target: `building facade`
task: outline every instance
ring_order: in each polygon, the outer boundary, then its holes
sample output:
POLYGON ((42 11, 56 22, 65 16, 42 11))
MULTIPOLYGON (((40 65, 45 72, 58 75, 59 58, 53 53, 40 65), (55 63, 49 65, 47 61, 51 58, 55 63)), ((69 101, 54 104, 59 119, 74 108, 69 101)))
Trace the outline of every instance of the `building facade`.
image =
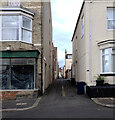
POLYGON ((66 48, 65 51, 65 78, 69 80, 71 79, 71 73, 72 59, 72 54, 68 54, 66 48))
POLYGON ((52 61, 53 64, 53 80, 57 79, 58 75, 58 64, 57 51, 57 47, 54 47, 54 45, 51 46, 53 46, 53 50, 52 55, 53 53, 53 60, 52 58, 53 62, 52 61))
POLYGON ((111 84, 115 84, 115 63, 115 35, 115 9, 114 0, 84 0, 76 25, 73 36, 72 41, 72 45, 73 51, 72 49, 73 54, 72 67, 72 75, 75 79, 77 81, 84 81, 89 85, 95 85, 96 83, 96 78, 97 74, 101 74, 101 75, 105 76, 105 82, 107 82, 111 84))
POLYGON ((46 88, 52 83, 52 25, 51 10, 50 1, 48 2, 41 2, 40 0, 36 1, 34 0, 28 1, 14 0, 16 1, 10 0, 3 0, 0 5, 0 59, 0 85, 1 97, 4 99, 11 99, 21 95, 32 96, 36 96, 40 93, 42 94, 44 93, 46 88))

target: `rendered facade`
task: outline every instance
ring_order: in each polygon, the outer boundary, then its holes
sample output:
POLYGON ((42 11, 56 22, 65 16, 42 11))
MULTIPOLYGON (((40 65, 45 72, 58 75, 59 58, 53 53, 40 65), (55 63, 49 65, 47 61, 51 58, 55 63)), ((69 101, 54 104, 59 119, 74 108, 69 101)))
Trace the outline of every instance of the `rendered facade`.
POLYGON ((72 65, 72 77, 77 81, 83 81, 87 83, 89 85, 95 85, 96 83, 96 78, 97 74, 101 74, 101 75, 105 76, 105 82, 106 82, 110 84, 115 84, 115 7, 114 0, 84 0, 76 25, 73 36, 72 41, 72 45, 73 51, 72 49, 73 54, 72 65))

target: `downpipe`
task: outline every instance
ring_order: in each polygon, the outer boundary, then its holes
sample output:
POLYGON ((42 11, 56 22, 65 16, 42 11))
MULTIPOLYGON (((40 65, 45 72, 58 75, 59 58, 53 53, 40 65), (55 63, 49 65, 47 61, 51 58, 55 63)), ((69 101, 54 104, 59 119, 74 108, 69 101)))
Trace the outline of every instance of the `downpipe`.
POLYGON ((42 2, 44 1, 41 0, 41 96, 43 95, 43 28, 42 30, 43 24, 42 23, 43 23, 42 19, 43 15, 42 7, 43 3, 42 2))
POLYGON ((93 1, 91 0, 90 0, 89 11, 89 40, 90 44, 89 53, 89 65, 90 69, 89 74, 90 82, 92 82, 92 44, 91 31, 91 6, 93 1))

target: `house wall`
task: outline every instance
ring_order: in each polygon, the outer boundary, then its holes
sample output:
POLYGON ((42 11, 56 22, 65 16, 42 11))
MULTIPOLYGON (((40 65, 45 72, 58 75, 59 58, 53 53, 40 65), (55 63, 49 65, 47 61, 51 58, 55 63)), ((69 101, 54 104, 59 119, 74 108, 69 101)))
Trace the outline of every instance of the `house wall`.
POLYGON ((54 61, 54 81, 57 77, 57 47, 54 47, 53 52, 54 50, 54 59, 53 57, 54 61))
POLYGON ((84 81, 82 80, 86 81, 86 54, 87 56, 86 51, 86 39, 85 41, 86 34, 86 30, 83 37, 82 34, 82 18, 84 14, 84 18, 85 20, 86 13, 83 11, 85 11, 85 7, 84 7, 80 17, 78 26, 77 27, 77 31, 76 29, 75 34, 73 40, 73 44, 72 42, 73 46, 73 57, 72 55, 73 59, 73 65, 75 66, 74 68, 75 76, 75 80, 78 81, 84 81))
MULTIPOLYGON (((113 7, 113 3, 112 0, 107 0, 106 2, 102 2, 104 1, 102 0, 99 2, 95 2, 98 0, 92 0, 94 1, 90 4, 91 3, 86 3, 85 8, 86 6, 86 21, 85 22, 87 23, 85 27, 86 27, 85 30, 87 31, 86 34, 86 53, 89 53, 87 57, 87 64, 86 62, 87 68, 85 68, 90 70, 90 72, 89 76, 87 73, 87 80, 89 79, 88 83, 92 85, 93 84, 95 84, 96 76, 101 73, 101 65, 100 52, 100 48, 97 44, 97 42, 99 42, 105 40, 110 40, 114 39, 113 36, 113 31, 107 30, 107 7, 113 7), (89 39, 90 31, 92 32, 91 33, 91 48, 90 50, 90 46, 89 39), (90 55, 92 56, 90 61, 90 55), (90 75, 91 73, 91 81, 90 79, 90 75), (90 11, 91 8, 91 12, 88 12, 87 11, 90 11), (90 25, 91 27, 91 31, 90 29, 90 25), (91 53, 90 51, 91 49, 91 53), (99 17, 96 17, 97 16, 99 17)), ((106 77, 106 82, 113 83, 113 77, 106 77)))
POLYGON ((51 7, 49 2, 43 2, 43 47, 44 45, 43 51, 43 55, 46 60, 45 62, 46 66, 46 76, 45 85, 45 89, 49 87, 48 86, 52 83, 52 68, 53 70, 52 65, 52 26, 51 11, 51 7))
MULTIPOLYGON (((77 46, 76 37, 75 35, 72 43, 72 54, 73 52, 72 57, 72 78, 73 78, 77 79, 77 75, 75 74, 77 69, 77 61, 76 63, 77 59, 76 55, 78 54, 76 54, 77 50, 77 46)), ((77 81, 77 80, 76 79, 76 81, 77 81)))
MULTIPOLYGON (((6 47, 10 45, 11 45, 11 50, 39 50, 40 53, 39 58, 37 62, 38 62, 38 90, 41 90, 41 57, 41 28, 42 26, 43 34, 43 60, 45 57, 45 60, 43 62, 43 71, 46 71, 43 77, 43 85, 44 90, 43 91, 51 84, 52 80, 52 27, 51 10, 50 4, 49 2, 45 3, 42 4, 43 6, 42 10, 43 14, 42 23, 44 24, 41 24, 41 5, 41 1, 37 0, 39 1, 32 0, 30 1, 26 0, 24 1, 22 0, 21 3, 21 5, 25 8, 26 8, 35 13, 32 22, 32 44, 23 42, 17 42, 19 41, 14 42, 10 41, 11 42, 2 42, 2 44, 0 44, 0 50, 6 50, 6 47)), ((2 7, 7 6, 8 6, 7 0, 3 1, 2 2, 2 7)), ((21 93, 23 92, 22 90, 21 93)))
POLYGON ((71 69, 72 59, 66 59, 65 61, 66 65, 65 63, 65 68, 66 70, 71 69))
MULTIPOLYGON (((97 42, 105 40, 113 40, 114 38, 113 36, 114 32, 112 31, 108 31, 107 28, 107 7, 113 7, 113 0, 92 0, 92 3, 89 2, 89 0, 85 0, 85 3, 81 12, 80 17, 77 28, 74 35, 72 43, 73 45, 73 64, 77 64, 75 67, 74 72, 76 69, 75 76, 76 81, 80 81, 81 80, 85 81, 88 85, 95 85, 96 78, 97 74, 100 74, 101 70, 101 62, 100 53, 100 49, 102 49, 102 45, 100 48, 97 44, 97 42), (84 20, 85 28, 84 35, 82 38, 82 17, 84 14, 84 20), (75 52, 75 49, 77 49, 77 52, 75 52), (74 62, 77 60, 77 63, 74 62), (90 40, 90 36, 91 34, 91 38, 90 40), (91 39, 91 43, 90 41, 91 39), (91 48, 90 46, 91 44, 91 48)), ((106 77, 106 82, 113 83, 113 77, 106 77)), ((107 45, 106 45, 107 47, 109 46, 107 45)))

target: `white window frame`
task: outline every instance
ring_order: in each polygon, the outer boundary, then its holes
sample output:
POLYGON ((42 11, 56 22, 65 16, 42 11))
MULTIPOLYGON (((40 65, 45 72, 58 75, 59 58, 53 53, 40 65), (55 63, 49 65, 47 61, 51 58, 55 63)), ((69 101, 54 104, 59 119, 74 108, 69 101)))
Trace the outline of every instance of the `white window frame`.
POLYGON ((32 43, 32 41, 30 42, 26 42, 28 41, 23 40, 23 35, 22 34, 23 30, 24 30, 28 31, 32 33, 32 19, 26 16, 22 16, 21 20, 22 18, 21 22, 22 20, 21 27, 21 36, 22 40, 21 38, 22 42, 32 43), (24 17, 30 20, 31 21, 30 25, 31 23, 31 28, 29 29, 30 28, 25 28, 23 25, 23 17, 24 17))
POLYGON ((19 41, 32 44, 32 41, 30 42, 23 40, 22 31, 22 29, 24 29, 31 32, 32 34, 32 18, 24 15, 15 14, 11 13, 13 14, 7 14, 9 13, 5 14, 6 17, 7 15, 10 16, 15 16, 13 15, 18 16, 19 16, 19 40, 2 40, 2 14, 0 17, 0 41, 4 42, 5 41, 19 41), (31 20, 31 29, 24 28, 23 25, 23 17, 27 17, 26 18, 31 20))
MULTIPOLYGON (((111 69, 113 69, 113 67, 112 67, 114 63, 113 64, 113 59, 112 55, 115 55, 115 52, 113 52, 113 49, 115 50, 115 48, 113 48, 112 50, 111 48, 111 61, 112 59, 111 64, 111 69)), ((114 71, 113 73, 115 73, 114 71)))
POLYGON ((115 31, 115 29, 109 29, 108 26, 108 21, 115 21, 115 19, 109 19, 108 16, 108 9, 115 9, 113 6, 113 8, 109 8, 108 6, 107 11, 107 30, 110 31, 115 31))
POLYGON ((103 58, 102 60, 103 55, 108 55, 107 54, 103 54, 102 51, 103 50, 104 50, 103 48, 101 51, 101 58, 100 56, 101 60, 101 74, 115 74, 115 72, 112 72, 112 65, 113 63, 112 58, 112 54, 115 54, 115 53, 112 52, 113 48, 105 48, 108 49, 109 49, 109 55, 108 53, 109 57, 109 72, 103 72, 103 63, 102 62, 103 58))

